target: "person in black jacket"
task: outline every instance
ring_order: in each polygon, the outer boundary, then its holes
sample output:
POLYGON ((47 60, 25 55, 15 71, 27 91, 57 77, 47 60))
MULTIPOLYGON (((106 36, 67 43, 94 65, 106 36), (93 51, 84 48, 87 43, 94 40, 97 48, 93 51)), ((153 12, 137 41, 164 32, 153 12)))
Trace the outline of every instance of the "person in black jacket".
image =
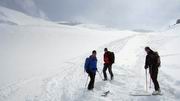
POLYGON ((154 84, 154 89, 156 90, 152 93, 155 95, 156 94, 160 94, 161 92, 159 84, 157 80, 158 74, 158 68, 160 65, 160 58, 157 52, 154 52, 154 51, 149 48, 151 47, 145 47, 145 50, 147 54, 146 56, 145 65, 144 69, 145 67, 145 69, 149 68, 149 72, 152 80, 154 84))

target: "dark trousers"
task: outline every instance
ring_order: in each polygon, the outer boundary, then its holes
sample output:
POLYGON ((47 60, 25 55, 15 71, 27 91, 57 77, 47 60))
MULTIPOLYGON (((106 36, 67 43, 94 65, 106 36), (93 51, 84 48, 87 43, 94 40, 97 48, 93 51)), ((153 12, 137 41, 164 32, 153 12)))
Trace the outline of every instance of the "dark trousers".
POLYGON ((95 77, 95 73, 91 72, 88 72, 89 78, 90 76, 90 81, 88 86, 88 90, 92 90, 94 87, 95 77))
POLYGON ((158 74, 158 69, 155 70, 151 69, 150 70, 150 75, 152 80, 154 84, 154 88, 156 92, 157 91, 160 89, 159 84, 157 80, 158 74))
POLYGON ((106 72, 107 68, 109 72, 112 80, 113 76, 112 67, 112 64, 104 64, 103 72, 104 76, 104 79, 107 80, 107 76, 106 72))

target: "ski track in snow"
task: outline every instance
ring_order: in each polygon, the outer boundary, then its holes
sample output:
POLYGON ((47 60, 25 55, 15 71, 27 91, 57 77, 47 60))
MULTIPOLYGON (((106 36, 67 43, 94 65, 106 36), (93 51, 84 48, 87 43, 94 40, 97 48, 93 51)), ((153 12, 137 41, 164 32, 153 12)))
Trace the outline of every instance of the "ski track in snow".
MULTIPOLYGON (((84 65, 84 59, 90 54, 85 54, 84 56, 76 58, 67 62, 60 66, 61 70, 55 74, 47 78, 43 78, 41 87, 42 91, 40 95, 32 96, 27 96, 24 101, 173 101, 175 98, 175 88, 171 87, 171 84, 173 80, 170 76, 166 74, 162 71, 163 67, 160 68, 159 76, 159 80, 162 92, 165 93, 161 96, 147 96, 149 97, 144 96, 138 97, 130 96, 129 93, 133 91, 140 90, 144 90, 145 86, 145 73, 143 68, 144 64, 145 55, 143 50, 146 45, 152 46, 156 49, 161 46, 166 44, 167 40, 172 40, 177 37, 161 36, 161 39, 158 35, 144 34, 137 34, 122 39, 116 40, 108 44, 103 45, 97 50, 98 56, 98 68, 101 73, 103 66, 102 60, 103 50, 104 47, 108 47, 111 51, 115 52, 116 58, 116 62, 113 66, 114 80, 110 81, 102 81, 98 73, 96 74, 95 87, 93 91, 87 91, 85 87, 87 76, 83 69, 84 65), (101 96, 102 92, 110 90, 110 94, 106 97, 101 96)), ((38 78, 33 78, 29 80, 24 80, 20 83, 16 83, 0 89, 0 100, 2 101, 14 95, 23 88, 25 84, 30 82, 38 78)), ((149 91, 152 92, 153 90, 153 86, 149 91)), ((101 75, 103 77, 102 72, 101 75)))
MULTIPOLYGON (((155 96, 149 97, 133 97, 129 96, 129 91, 130 93, 133 89, 137 89, 144 90, 144 82, 143 84, 144 79, 144 75, 139 75, 139 69, 140 71, 144 64, 144 58, 140 55, 143 51, 144 46, 151 43, 153 45, 157 47, 156 44, 161 45, 161 44, 157 42, 162 42, 163 40, 167 40, 167 37, 163 37, 162 39, 157 38, 157 39, 153 36, 149 35, 148 39, 146 35, 135 35, 123 39, 117 40, 109 44, 105 45, 101 48, 98 50, 98 54, 103 54, 103 48, 106 47, 110 48, 111 50, 115 52, 117 58, 118 53, 125 48, 125 50, 127 49, 131 49, 132 46, 128 46, 129 43, 129 45, 133 45, 134 40, 136 40, 140 39, 139 42, 146 42, 138 45, 140 45, 141 46, 136 46, 134 50, 139 52, 133 52, 138 54, 133 54, 138 57, 136 60, 135 64, 131 65, 127 64, 120 64, 122 65, 117 64, 113 65, 113 69, 115 76, 115 80, 111 81, 103 82, 99 76, 99 74, 96 75, 96 79, 95 88, 93 92, 90 92, 84 89, 86 88, 84 87, 87 75, 82 72, 83 70, 83 63, 84 58, 80 58, 70 64, 68 70, 69 74, 66 75, 63 80, 59 79, 63 77, 59 76, 54 77, 46 84, 48 92, 46 92, 42 100, 43 101, 48 99, 48 101, 57 101, 61 99, 61 101, 93 101, 91 100, 98 101, 107 101, 111 100, 114 101, 133 101, 154 100, 163 100, 161 101, 168 100, 172 100, 174 96, 173 97, 174 90, 167 84, 171 81, 168 81, 167 77, 170 77, 161 72, 160 73, 160 83, 162 90, 162 91, 166 93, 162 96, 154 97, 155 96), (106 98, 100 97, 101 93, 106 90, 110 90, 109 99, 108 97, 106 98), (81 64, 78 60, 82 60, 81 64), (75 67, 74 69, 72 68, 75 67)), ((99 63, 100 67, 102 68, 102 63, 99 63)))

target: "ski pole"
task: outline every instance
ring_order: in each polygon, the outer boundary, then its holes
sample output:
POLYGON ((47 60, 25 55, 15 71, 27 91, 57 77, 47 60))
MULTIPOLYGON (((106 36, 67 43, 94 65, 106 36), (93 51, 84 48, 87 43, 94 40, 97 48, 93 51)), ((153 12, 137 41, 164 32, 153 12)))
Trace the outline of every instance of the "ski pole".
POLYGON ((89 76, 88 74, 85 85, 85 90, 86 88, 89 76))
POLYGON ((146 78, 146 93, 148 91, 147 88, 147 68, 145 72, 146 78))
POLYGON ((149 88, 151 88, 151 75, 152 73, 150 72, 152 72, 149 67, 150 74, 149 72, 150 76, 150 81, 149 88))
POLYGON ((151 76, 150 79, 150 83, 149 88, 151 88, 151 76))
POLYGON ((103 80, 102 76, 101 75, 97 69, 97 71, 101 79, 103 80))
POLYGON ((104 73, 103 72, 103 70, 102 70, 100 74, 104 73))

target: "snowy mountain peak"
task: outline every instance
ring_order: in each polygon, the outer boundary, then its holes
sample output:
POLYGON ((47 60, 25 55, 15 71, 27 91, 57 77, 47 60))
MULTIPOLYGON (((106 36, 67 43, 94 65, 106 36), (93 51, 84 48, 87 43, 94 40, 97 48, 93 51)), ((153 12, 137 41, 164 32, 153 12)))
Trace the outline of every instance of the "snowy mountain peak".
POLYGON ((30 16, 27 15, 21 12, 11 9, 1 6, 0 7, 0 24, 16 25, 46 25, 51 24, 52 26, 52 23, 55 25, 53 22, 48 21, 41 18, 37 18, 30 16))
POLYGON ((36 5, 33 0, 0 0, 0 5, 5 7, 19 11, 26 14, 34 17, 38 17, 42 18, 47 19, 47 17, 44 12, 39 9, 36 5))

